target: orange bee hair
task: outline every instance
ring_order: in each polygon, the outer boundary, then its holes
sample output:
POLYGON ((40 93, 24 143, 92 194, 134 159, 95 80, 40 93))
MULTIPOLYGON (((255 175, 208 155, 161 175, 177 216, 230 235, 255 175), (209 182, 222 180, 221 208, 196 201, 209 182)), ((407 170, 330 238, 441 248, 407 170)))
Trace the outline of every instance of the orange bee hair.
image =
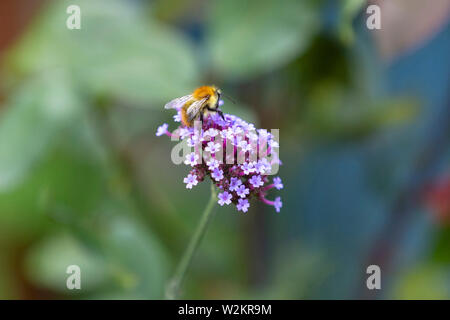
POLYGON ((216 88, 211 86, 202 86, 194 90, 193 95, 194 99, 199 100, 204 98, 208 96, 212 96, 215 94, 216 88))
POLYGON ((187 114, 187 110, 191 104, 195 101, 203 99, 207 97, 212 97, 215 95, 217 88, 213 86, 202 86, 196 89, 195 89, 193 93, 192 94, 193 99, 185 103, 181 110, 181 120, 184 125, 190 127, 192 126, 192 122, 189 122, 187 114))

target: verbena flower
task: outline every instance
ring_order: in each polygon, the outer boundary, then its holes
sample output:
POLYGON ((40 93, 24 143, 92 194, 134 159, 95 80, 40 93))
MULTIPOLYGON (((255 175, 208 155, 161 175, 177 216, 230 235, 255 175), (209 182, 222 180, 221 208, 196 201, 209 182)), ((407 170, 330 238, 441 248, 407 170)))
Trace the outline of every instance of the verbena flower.
POLYGON ((264 183, 261 178, 261 176, 257 175, 252 176, 249 180, 250 184, 255 188, 257 188, 263 185, 264 185, 264 183))
POLYGON ((245 175, 249 175, 253 172, 255 171, 253 163, 249 162, 250 163, 245 163, 241 165, 241 169, 244 173, 245 175))
POLYGON ((221 169, 217 168, 216 168, 212 171, 211 176, 213 178, 217 181, 221 181, 224 177, 223 172, 221 169))
POLYGON ((206 151, 212 153, 210 154, 214 154, 220 150, 220 145, 221 144, 210 141, 212 142, 208 142, 206 147, 205 150, 206 151))
POLYGON ((238 199, 237 210, 240 211, 247 212, 250 205, 247 199, 238 199))
POLYGON ((166 134, 168 128, 168 124, 164 123, 164 124, 158 127, 157 129, 156 136, 161 136, 165 134, 166 134))
POLYGON ((230 180, 229 190, 232 191, 236 191, 237 188, 241 185, 242 185, 242 181, 238 178, 236 177, 232 177, 230 180))
POLYGON ((205 164, 207 165, 209 170, 212 171, 214 171, 214 169, 219 168, 220 162, 216 159, 212 158, 205 164))
POLYGON ((245 187, 245 185, 243 185, 239 186, 236 190, 236 194, 241 198, 245 198, 249 193, 250 192, 248 188, 245 187))
POLYGON ((282 202, 280 197, 276 197, 275 201, 274 202, 274 206, 277 212, 279 212, 282 206, 282 202))
MULTIPOLYGON (((225 114, 223 120, 217 113, 205 117, 202 123, 198 122, 198 127, 187 127, 181 124, 172 133, 168 131, 168 125, 164 124, 157 129, 156 136, 164 135, 187 140, 187 144, 193 152, 189 153, 184 160, 184 164, 188 165, 191 169, 187 177, 183 180, 189 190, 209 176, 220 192, 218 196, 219 206, 228 205, 233 203, 238 211, 247 212, 250 206, 250 199, 255 198, 275 208, 278 213, 282 206, 281 197, 276 197, 273 201, 266 198, 271 189, 281 190, 283 185, 280 177, 269 178, 273 165, 281 165, 276 148, 279 148, 279 143, 271 133, 264 129, 255 130, 255 126, 233 115, 225 114)), ((179 109, 174 118, 175 123, 180 121, 180 114, 179 109)))
POLYGON ((280 190, 284 187, 283 185, 280 177, 275 177, 273 180, 273 184, 276 189, 280 190))
POLYGON ((197 185, 198 182, 197 177, 195 174, 188 174, 188 176, 183 180, 186 185, 187 183, 186 188, 191 189, 193 188, 191 187, 197 185))
POLYGON ((227 205, 231 203, 232 196, 229 192, 225 191, 224 192, 219 194, 218 197, 218 202, 222 207, 224 204, 228 204, 227 205))
POLYGON ((193 152, 186 156, 186 158, 184 162, 186 165, 195 166, 197 163, 198 158, 199 160, 199 156, 193 152))

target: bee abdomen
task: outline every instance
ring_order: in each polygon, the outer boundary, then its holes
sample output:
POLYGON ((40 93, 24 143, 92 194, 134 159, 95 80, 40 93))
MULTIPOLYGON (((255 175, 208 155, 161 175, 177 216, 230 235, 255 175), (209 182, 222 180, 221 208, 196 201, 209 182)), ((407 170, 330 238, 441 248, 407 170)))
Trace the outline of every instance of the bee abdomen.
POLYGON ((187 111, 190 106, 194 101, 192 100, 190 100, 186 102, 181 109, 181 120, 184 125, 190 127, 192 126, 192 121, 189 121, 189 117, 187 113, 187 111))

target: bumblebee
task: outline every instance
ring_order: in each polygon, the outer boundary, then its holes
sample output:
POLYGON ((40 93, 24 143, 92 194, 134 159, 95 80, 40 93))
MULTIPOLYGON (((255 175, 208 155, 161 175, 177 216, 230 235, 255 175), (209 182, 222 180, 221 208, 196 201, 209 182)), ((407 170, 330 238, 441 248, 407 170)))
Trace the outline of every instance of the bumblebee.
POLYGON ((185 96, 174 99, 167 103, 164 108, 167 109, 181 109, 181 121, 185 126, 192 127, 195 120, 199 119, 203 122, 204 117, 210 113, 217 113, 224 119, 223 113, 219 108, 219 102, 222 93, 220 89, 214 86, 201 86, 193 91, 193 93, 185 96))

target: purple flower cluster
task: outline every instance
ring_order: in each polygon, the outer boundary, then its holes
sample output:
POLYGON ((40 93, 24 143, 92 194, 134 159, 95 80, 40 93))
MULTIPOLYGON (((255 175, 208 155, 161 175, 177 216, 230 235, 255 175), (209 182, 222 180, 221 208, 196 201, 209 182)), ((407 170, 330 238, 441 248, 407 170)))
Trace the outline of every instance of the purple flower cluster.
MULTIPOLYGON (((173 133, 168 131, 168 125, 164 124, 157 128, 156 136, 166 135, 175 139, 180 138, 186 140, 187 144, 193 151, 185 156, 184 163, 191 167, 191 171, 183 180, 189 190, 208 176, 220 190, 218 197, 218 202, 221 206, 233 203, 238 211, 247 212, 250 206, 249 199, 256 198, 268 205, 273 206, 278 213, 283 205, 280 197, 276 197, 274 201, 268 200, 266 197, 270 189, 282 190, 283 186, 281 178, 275 177, 270 180, 269 176, 273 174, 273 168, 281 164, 276 149, 280 146, 273 134, 264 129, 256 130, 253 124, 248 123, 234 115, 224 114, 224 119, 215 113, 206 117, 203 122, 198 122, 192 127, 187 127, 181 124, 173 133)), ((180 122, 180 109, 174 117, 174 122, 180 122)))

